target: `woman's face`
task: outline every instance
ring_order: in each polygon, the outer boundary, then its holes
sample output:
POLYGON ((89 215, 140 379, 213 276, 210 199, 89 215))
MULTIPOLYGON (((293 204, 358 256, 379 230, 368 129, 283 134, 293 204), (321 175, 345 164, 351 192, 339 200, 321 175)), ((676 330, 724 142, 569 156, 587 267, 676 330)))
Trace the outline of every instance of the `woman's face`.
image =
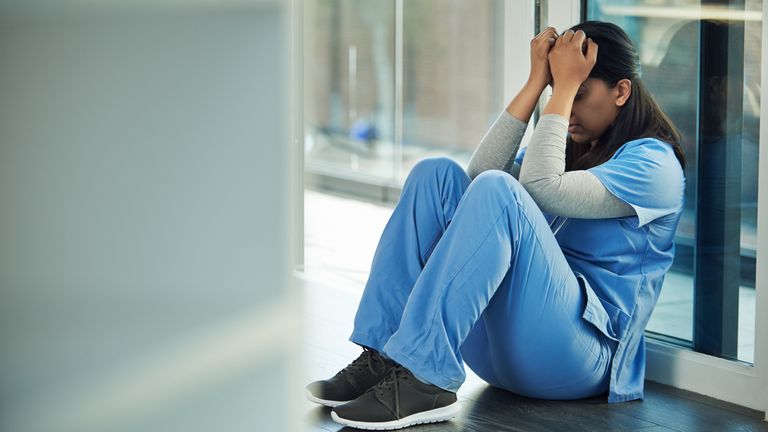
POLYGON ((569 122, 568 132, 574 142, 581 143, 589 142, 593 144, 606 130, 614 121, 629 95, 631 88, 631 82, 627 79, 620 80, 614 88, 610 88, 605 81, 597 78, 589 78, 581 84, 574 100, 569 122))

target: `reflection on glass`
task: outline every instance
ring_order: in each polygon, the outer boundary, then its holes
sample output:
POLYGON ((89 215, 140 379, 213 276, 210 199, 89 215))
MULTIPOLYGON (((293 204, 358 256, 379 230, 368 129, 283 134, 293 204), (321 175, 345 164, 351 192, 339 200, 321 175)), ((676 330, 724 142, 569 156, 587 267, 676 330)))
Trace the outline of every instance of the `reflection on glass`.
POLYGON ((305 39, 304 43, 305 145, 307 166, 329 173, 361 173, 370 178, 389 179, 393 174, 394 108, 395 83, 394 78, 395 59, 394 50, 394 2, 379 0, 317 0, 304 2, 305 39))
POLYGON ((304 70, 306 167, 311 172, 353 179, 360 182, 401 184, 414 164, 425 157, 447 155, 465 163, 494 118, 503 107, 502 74, 503 0, 485 0, 473 2, 448 2, 437 0, 409 0, 403 3, 402 13, 396 12, 396 3, 388 0, 313 0, 304 2, 304 70), (402 124, 402 136, 397 135, 395 125, 402 124), (402 108, 396 105, 397 94, 402 96, 402 108), (400 66, 402 82, 396 78, 400 66), (398 28, 402 29, 401 40, 397 34, 398 28))
POLYGON ((718 356, 752 362, 754 354, 754 317, 760 86, 761 23, 761 1, 748 1, 744 4, 706 4, 690 1, 589 1, 587 18, 615 22, 624 28, 639 48, 643 70, 643 79, 659 103, 683 134, 683 146, 686 153, 686 208, 677 231, 675 264, 665 279, 663 290, 648 328, 651 332, 671 337, 699 351, 718 356))
POLYGON ((426 156, 448 155, 461 162, 466 162, 493 120, 503 110, 503 52, 502 48, 503 28, 503 0, 488 0, 467 2, 436 0, 409 0, 404 3, 403 109, 403 164, 398 176, 403 181, 413 164, 426 156))

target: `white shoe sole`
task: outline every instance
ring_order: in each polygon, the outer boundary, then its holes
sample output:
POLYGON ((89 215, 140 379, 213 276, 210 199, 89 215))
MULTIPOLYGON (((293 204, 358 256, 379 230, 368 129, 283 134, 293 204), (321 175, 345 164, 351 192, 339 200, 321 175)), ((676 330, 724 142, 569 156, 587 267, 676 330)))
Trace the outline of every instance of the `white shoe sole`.
POLYGON ((419 424, 440 422, 452 419, 460 413, 461 409, 460 401, 457 401, 452 404, 447 406, 427 411, 416 413, 398 420, 383 422, 365 422, 346 419, 339 417, 335 411, 331 411, 331 418, 338 423, 360 429, 375 430, 388 430, 404 428, 410 426, 419 424))
POLYGON ((307 389, 305 389, 305 397, 309 400, 316 403, 330 407, 335 407, 339 405, 343 404, 350 401, 339 401, 327 400, 319 398, 315 396, 307 389))

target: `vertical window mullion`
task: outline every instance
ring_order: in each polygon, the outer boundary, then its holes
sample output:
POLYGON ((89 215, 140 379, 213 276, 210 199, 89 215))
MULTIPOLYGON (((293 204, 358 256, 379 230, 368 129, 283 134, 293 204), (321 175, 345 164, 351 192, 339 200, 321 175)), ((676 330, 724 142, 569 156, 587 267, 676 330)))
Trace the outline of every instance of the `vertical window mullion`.
POLYGON ((693 343, 696 351, 728 358, 737 358, 738 338, 738 310, 740 281, 741 193, 741 163, 743 122, 744 32, 743 22, 731 21, 723 25, 703 20, 700 29, 700 79, 699 122, 698 183, 694 284, 693 343), (723 97, 718 98, 721 89, 723 97))
POLYGON ((394 107, 395 111, 394 116, 394 130, 392 159, 392 182, 396 183, 402 170, 403 154, 402 148, 403 142, 403 96, 404 38, 403 23, 404 7, 403 0, 396 0, 394 3, 395 10, 394 17, 394 33, 395 37, 394 46, 395 70, 394 86, 395 92, 394 98, 395 102, 394 107))

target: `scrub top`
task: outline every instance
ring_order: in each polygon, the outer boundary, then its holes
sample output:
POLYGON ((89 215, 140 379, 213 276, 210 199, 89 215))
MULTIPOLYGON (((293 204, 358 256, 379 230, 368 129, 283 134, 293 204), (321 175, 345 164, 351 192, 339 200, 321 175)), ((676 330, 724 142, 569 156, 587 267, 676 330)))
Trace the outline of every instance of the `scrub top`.
MULTIPOLYGON (((617 218, 589 219, 567 218, 566 222, 556 233, 556 239, 587 296, 587 303, 582 317, 597 327, 603 334, 617 343, 614 357, 612 361, 608 402, 613 403, 642 398, 645 373, 645 347, 644 330, 660 294, 665 274, 672 265, 675 252, 674 235, 683 209, 685 181, 684 172, 675 155, 672 146, 656 138, 640 138, 624 143, 608 161, 587 170, 595 175, 610 192, 633 207, 637 215, 617 218)), ((515 161, 521 164, 527 147, 519 149, 515 161)), ((544 213, 551 223, 556 216, 544 213)))

